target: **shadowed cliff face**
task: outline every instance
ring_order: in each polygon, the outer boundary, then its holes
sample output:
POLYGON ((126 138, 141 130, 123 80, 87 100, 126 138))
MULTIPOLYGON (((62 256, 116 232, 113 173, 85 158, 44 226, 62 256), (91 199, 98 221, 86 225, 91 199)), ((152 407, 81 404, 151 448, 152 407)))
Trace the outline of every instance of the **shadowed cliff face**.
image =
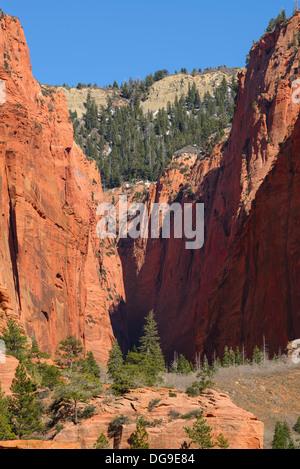
POLYGON ((230 249, 230 253, 219 276, 216 288, 208 303, 205 316, 204 337, 204 350, 213 354, 213 343, 220 349, 232 340, 232 331, 236 334, 235 343, 256 344, 262 344, 262 335, 266 336, 270 351, 277 351, 279 347, 283 350, 289 340, 300 336, 300 295, 298 286, 300 277, 300 223, 300 202, 299 198, 300 184, 300 120, 298 119, 292 134, 283 145, 275 164, 258 190, 249 216, 241 228, 236 241, 230 249))
MULTIPOLYGON (((296 32, 300 30, 298 13, 285 25, 266 35, 252 49, 246 75, 240 73, 240 87, 235 118, 229 139, 216 147, 212 155, 197 162, 191 167, 187 180, 181 182, 179 169, 165 172, 156 186, 151 188, 149 199, 153 201, 174 200, 174 194, 183 189, 185 181, 191 184, 194 192, 193 202, 205 202, 205 246, 199 251, 186 251, 185 240, 153 240, 122 243, 119 250, 123 264, 129 326, 132 343, 137 339, 140 320, 154 307, 165 354, 171 359, 174 351, 181 352, 192 358, 197 352, 212 354, 215 349, 220 355, 225 344, 235 346, 244 344, 249 354, 255 344, 262 345, 264 335, 272 352, 286 346, 287 340, 300 336, 299 295, 297 286, 300 278, 297 246, 299 218, 299 208, 296 201, 298 163, 296 122, 300 106, 292 101, 292 82, 299 72, 299 51, 290 45, 296 32), (284 149, 280 154, 281 145, 287 139, 284 149)), ((191 201, 187 195, 181 201, 191 201)))
POLYGON ((82 152, 73 142, 73 131, 63 93, 40 85, 32 76, 29 55, 23 32, 18 20, 5 15, 0 22, 0 48, 3 61, 0 65, 0 77, 6 84, 6 103, 0 106, 0 199, 1 213, 0 236, 0 321, 3 325, 7 317, 12 317, 21 322, 30 337, 35 337, 42 349, 52 354, 60 340, 71 334, 82 340, 88 350, 92 350, 100 363, 106 361, 113 338, 109 312, 118 311, 120 300, 124 295, 121 267, 116 255, 106 256, 110 243, 101 243, 96 234, 96 209, 103 196, 99 174, 94 163, 88 162, 82 152))

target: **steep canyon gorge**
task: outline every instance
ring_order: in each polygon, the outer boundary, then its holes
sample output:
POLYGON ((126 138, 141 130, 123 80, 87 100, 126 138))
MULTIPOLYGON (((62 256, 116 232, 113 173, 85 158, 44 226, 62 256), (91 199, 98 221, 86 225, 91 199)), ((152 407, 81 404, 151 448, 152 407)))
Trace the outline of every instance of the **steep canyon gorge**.
POLYGON ((225 346, 244 346, 250 352, 265 339, 272 353, 285 348, 288 341, 300 337, 300 249, 299 244, 300 228, 299 103, 292 102, 293 81, 299 73, 299 51, 289 45, 300 28, 300 15, 296 14, 284 25, 265 35, 253 46, 247 71, 239 73, 239 91, 233 125, 212 152, 198 157, 189 148, 174 155, 173 163, 161 174, 157 184, 150 185, 147 203, 180 201, 205 204, 205 244, 200 251, 185 250, 185 239, 100 240, 96 233, 96 208, 105 198, 96 164, 88 160, 73 140, 73 129, 63 91, 37 83, 32 74, 29 53, 19 20, 6 15, 0 21, 0 44, 3 61, 0 65, 0 79, 6 83, 6 102, 0 106, 0 187, 1 201, 0 250, 0 326, 11 316, 23 325, 30 338, 36 338, 41 349, 53 355, 59 342, 69 334, 81 339, 87 350, 92 350, 98 362, 105 365, 114 336, 118 337, 125 351, 137 341, 145 315, 154 308, 165 357, 170 361, 175 351, 193 359, 196 354, 221 354, 225 346))

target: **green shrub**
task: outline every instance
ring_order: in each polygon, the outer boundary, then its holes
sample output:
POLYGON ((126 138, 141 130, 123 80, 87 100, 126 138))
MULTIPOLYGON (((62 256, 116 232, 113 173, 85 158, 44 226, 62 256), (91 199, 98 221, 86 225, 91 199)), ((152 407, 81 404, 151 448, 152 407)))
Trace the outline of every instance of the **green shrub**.
POLYGON ((57 433, 61 432, 63 430, 64 426, 63 424, 59 423, 55 426, 55 428, 57 433))
POLYGON ((108 427, 108 436, 111 438, 113 438, 118 430, 124 425, 128 424, 129 422, 129 418, 128 416, 120 415, 111 421, 108 427))
POLYGON ((193 383, 190 387, 186 389, 186 394, 190 397, 196 397, 202 394, 203 394, 204 390, 208 389, 212 389, 214 386, 214 382, 209 379, 209 378, 205 376, 201 376, 201 377, 200 381, 197 381, 193 383))
POLYGON ((106 436, 102 433, 98 438, 94 446, 94 449, 100 450, 103 449, 110 449, 110 445, 108 440, 106 436))
POLYGON ((60 383, 60 379, 61 373, 57 367, 53 365, 42 364, 39 368, 39 371, 41 375, 41 385, 52 390, 56 386, 60 383))
POLYGON ((150 401, 148 405, 148 412, 151 412, 154 408, 158 406, 158 405, 161 400, 162 399, 154 399, 150 401))
POLYGON ((78 419, 81 420, 86 420, 90 418, 94 415, 95 415, 96 408, 94 405, 88 404, 83 410, 78 412, 78 419))
POLYGON ((145 424, 141 419, 139 422, 138 420, 136 427, 136 431, 131 435, 130 440, 131 449, 136 450, 145 449, 149 449, 149 439, 145 424))
POLYGON ((170 421, 175 420, 177 420, 182 417, 181 416, 180 412, 176 411, 175 409, 171 409, 168 415, 169 415, 169 419, 170 421))
POLYGON ((207 421, 200 415, 199 415, 191 428, 189 427, 183 427, 187 435, 191 440, 191 443, 195 445, 201 449, 212 449, 216 447, 223 449, 227 449, 229 446, 227 441, 221 433, 217 437, 217 442, 214 442, 214 436, 212 433, 212 428, 207 425, 207 421))
POLYGON ((137 422, 142 422, 145 426, 146 427, 153 428, 159 426, 163 424, 163 419, 155 419, 151 421, 143 417, 145 416, 142 416, 137 419, 137 422))
POLYGON ((193 411, 192 411, 188 413, 184 414, 180 416, 180 419, 185 420, 191 420, 197 418, 201 415, 202 415, 202 411, 198 409, 193 411))

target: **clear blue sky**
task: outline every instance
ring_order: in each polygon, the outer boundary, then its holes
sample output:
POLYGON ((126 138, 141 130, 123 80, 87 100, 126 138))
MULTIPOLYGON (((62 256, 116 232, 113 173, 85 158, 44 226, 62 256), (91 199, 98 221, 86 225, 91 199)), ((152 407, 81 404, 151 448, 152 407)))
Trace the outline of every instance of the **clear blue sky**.
POLYGON ((186 0, 54 0, 47 2, 39 0, 2 0, 0 6, 5 13, 19 17, 23 26, 30 51, 34 75, 41 83, 77 85, 78 82, 107 85, 116 79, 119 83, 130 78, 142 78, 159 69, 166 68, 172 73, 177 69, 184 67, 191 71, 194 67, 199 68, 214 67, 219 65, 236 66, 245 66, 245 57, 252 45, 252 41, 258 39, 263 33, 271 17, 276 17, 282 8, 286 8, 288 17, 293 11, 294 0, 211 1, 186 0))

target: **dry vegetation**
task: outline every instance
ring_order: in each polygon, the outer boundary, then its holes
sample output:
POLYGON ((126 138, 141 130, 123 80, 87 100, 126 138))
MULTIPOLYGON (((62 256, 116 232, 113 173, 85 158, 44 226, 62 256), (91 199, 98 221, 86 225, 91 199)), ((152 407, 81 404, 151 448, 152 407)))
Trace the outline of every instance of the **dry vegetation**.
MULTIPOLYGON (((265 425, 265 449, 271 448, 275 425, 278 420, 287 422, 291 428, 296 424, 297 419, 300 415, 300 401, 299 397, 300 389, 300 367, 284 357, 277 362, 271 361, 267 361, 260 365, 249 365, 224 368, 220 369, 213 379, 215 383, 215 389, 227 393, 236 405, 255 414, 265 425)), ((183 391, 193 383, 196 379, 196 373, 188 375, 168 374, 164 374, 164 386, 169 386, 183 391)), ((295 441, 300 436, 295 433, 294 434, 295 441)))

